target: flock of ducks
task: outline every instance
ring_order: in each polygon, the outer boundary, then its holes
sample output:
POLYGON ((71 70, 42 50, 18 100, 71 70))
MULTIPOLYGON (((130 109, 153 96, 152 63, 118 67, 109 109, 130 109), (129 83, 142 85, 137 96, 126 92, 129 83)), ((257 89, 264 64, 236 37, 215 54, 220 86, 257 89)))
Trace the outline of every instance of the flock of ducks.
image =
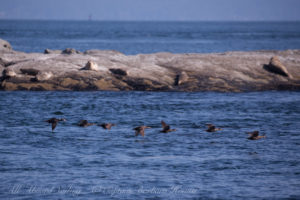
MULTIPOLYGON (((144 137, 145 133, 145 129, 151 128, 151 127, 143 125, 144 126, 139 126, 134 128, 133 130, 135 131, 135 136, 136 136, 140 135, 144 137)), ((252 132, 245 132, 250 135, 249 136, 247 139, 252 140, 256 140, 261 139, 267 137, 265 136, 261 136, 259 135, 259 131, 254 131, 252 132)), ((60 119, 56 118, 52 118, 45 121, 49 123, 52 125, 52 133, 60 121, 66 121, 66 119, 62 118, 60 119)), ((163 120, 161 121, 162 129, 160 132, 165 133, 176 131, 176 129, 171 129, 170 125, 166 124, 163 120)), ((213 124, 206 124, 207 128, 206 131, 209 132, 215 132, 223 129, 215 127, 213 124)), ((90 123, 86 120, 81 120, 78 124, 78 126, 83 127, 87 127, 92 125, 96 125, 96 123, 90 123)), ((112 126, 115 126, 115 124, 111 123, 101 123, 103 124, 98 124, 99 127, 100 125, 103 129, 110 130, 112 126)))

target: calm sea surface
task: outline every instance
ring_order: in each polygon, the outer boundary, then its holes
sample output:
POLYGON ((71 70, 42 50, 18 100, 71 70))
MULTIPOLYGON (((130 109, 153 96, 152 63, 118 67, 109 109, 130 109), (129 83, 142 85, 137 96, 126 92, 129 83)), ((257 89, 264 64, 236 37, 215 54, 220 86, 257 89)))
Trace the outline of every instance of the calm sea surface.
MULTIPOLYGON (((219 93, 207 92, 196 93, 142 92, 0 92, 0 199, 178 199, 300 199, 300 92, 219 93), (84 128, 78 127, 77 123, 83 119, 98 123, 110 122, 118 124, 108 132, 97 125, 84 128), (248 141, 245 132, 257 130, 268 137, 257 141, 248 141), (59 123, 55 131, 51 133, 51 126, 44 121, 52 117, 67 118, 66 122, 59 123), (135 137, 132 129, 140 125, 147 125, 153 128, 146 130, 145 137, 135 137), (160 120, 164 120, 178 131, 166 134, 160 132, 160 120), (213 123, 218 127, 222 127, 223 131, 212 133, 205 132, 205 123, 213 123)), ((0 38, 8 40, 15 50, 30 52, 43 52, 45 48, 56 49, 74 48, 83 51, 90 49, 112 49, 128 54, 149 53, 166 51, 175 53, 241 51, 269 49, 300 49, 300 22, 294 22, 128 22, 23 21, 0 20, 0 38)))
POLYGON ((298 92, 229 93, 221 93, 205 92, 201 93, 137 92, 0 92, 0 199, 72 199, 76 198, 87 199, 239 199, 300 199, 300 194, 300 97, 298 92), (117 125, 107 132, 97 125, 83 128, 76 125, 80 119, 86 119, 92 122, 113 122, 117 125), (66 118, 66 122, 60 123, 52 134, 50 125, 43 121, 51 117, 66 118), (145 137, 134 137, 133 127, 144 124, 153 127, 147 130, 145 137), (248 140, 245 131, 258 130, 268 138, 255 141, 248 140), (178 131, 167 134, 160 133, 161 128, 160 123, 163 119, 178 131), (225 130, 215 133, 205 133, 205 123, 213 123, 225 130))
POLYGON ((176 53, 216 52, 233 51, 242 51, 268 49, 276 49, 280 50, 293 49, 300 49, 300 22, 120 22, 78 21, 24 21, 0 20, 0 38, 7 40, 10 42, 15 50, 30 52, 43 52, 45 48, 56 49, 74 48, 83 51, 90 49, 111 49, 120 51, 126 54, 134 54, 160 52, 164 51, 176 53))

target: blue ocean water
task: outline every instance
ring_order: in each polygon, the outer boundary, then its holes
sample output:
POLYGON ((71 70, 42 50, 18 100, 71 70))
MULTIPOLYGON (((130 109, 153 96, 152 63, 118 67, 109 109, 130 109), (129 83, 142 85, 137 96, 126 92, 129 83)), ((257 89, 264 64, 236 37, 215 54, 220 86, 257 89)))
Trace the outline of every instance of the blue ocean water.
MULTIPOLYGON (((300 199, 300 132, 300 92, 217 93, 211 92, 190 93, 160 92, 24 92, 0 92, 0 199, 178 199, 300 199), (82 118, 96 123, 111 122, 118 124, 107 132, 98 126, 83 128, 76 126, 82 118), (143 124, 153 127, 147 130, 145 137, 135 137, 132 128, 143 124), (59 123, 53 134, 50 126, 45 120, 52 117, 67 118, 66 122, 59 123), (247 140, 248 135, 244 132, 258 130, 268 137, 257 141, 247 140), (161 127, 160 120, 164 120, 178 131, 167 134, 160 133, 161 127), (205 133, 205 123, 213 123, 224 130, 216 133, 205 133)), ((175 53, 218 52, 238 50, 242 51, 268 49, 300 49, 300 22, 123 22, 69 21, 26 21, 0 20, 0 38, 8 40, 15 50, 30 52, 43 52, 45 48, 56 49, 74 48, 83 51, 90 49, 113 49, 127 54, 150 53, 166 51, 175 53)))
POLYGON ((217 93, 211 92, 192 93, 148 92, 0 92, 0 199, 151 199, 300 199, 300 133, 300 98, 298 92, 217 93), (117 125, 107 132, 97 125, 83 128, 76 125, 80 119, 86 119, 92 122, 113 122, 117 125), (49 124, 43 121, 51 117, 66 118, 66 122, 59 123, 53 134, 49 124), (153 127, 146 130, 145 137, 135 137, 132 128, 143 124, 153 127), (267 138, 255 141, 247 140, 248 135, 244 132, 258 130, 267 138), (164 120, 178 131, 167 134, 161 132, 160 120, 164 120), (205 123, 213 123, 224 130, 214 133, 205 132, 205 123))
POLYGON ((108 49, 117 50, 127 54, 132 54, 162 52, 185 53, 203 53, 233 51, 239 51, 262 50, 262 49, 273 50, 300 49, 300 22, 131 22, 89 21, 51 21, 9 20, 0 20, 0 38, 7 40, 10 42, 15 50, 29 52, 43 52, 46 48, 53 49, 57 49, 74 48, 78 50, 83 51, 90 49, 108 49))

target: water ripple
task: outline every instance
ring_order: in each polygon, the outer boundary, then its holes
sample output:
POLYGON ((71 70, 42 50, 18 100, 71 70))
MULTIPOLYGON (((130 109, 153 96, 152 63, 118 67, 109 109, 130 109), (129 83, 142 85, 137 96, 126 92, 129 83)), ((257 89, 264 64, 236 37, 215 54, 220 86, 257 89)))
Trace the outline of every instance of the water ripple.
POLYGON ((0 144, 0 199, 15 198, 52 199, 93 198, 167 199, 223 199, 250 198, 255 199, 290 198, 299 197, 300 177, 300 158, 299 154, 300 136, 299 132, 300 124, 300 103, 299 92, 231 93, 163 93, 139 92, 0 92, 0 131, 1 137, 0 144), (112 122, 117 125, 110 130, 105 130, 98 126, 84 128, 76 126, 80 119, 86 119, 92 122, 112 122), (266 140, 248 141, 246 131, 258 130, 267 136, 266 140), (59 123, 53 134, 49 124, 43 121, 51 117, 67 118, 67 122, 59 123), (135 137, 133 127, 143 124, 153 127, 146 130, 145 137, 135 137), (160 133, 162 119, 178 130, 167 134, 160 133), (207 133, 205 123, 213 123, 225 130, 215 133, 207 133), (38 192, 54 186, 52 193, 42 194, 38 192), (28 195, 29 186, 38 186, 38 190, 28 195), (12 193, 17 186, 21 186, 19 193, 12 193), (62 194, 62 188, 67 189, 62 194))

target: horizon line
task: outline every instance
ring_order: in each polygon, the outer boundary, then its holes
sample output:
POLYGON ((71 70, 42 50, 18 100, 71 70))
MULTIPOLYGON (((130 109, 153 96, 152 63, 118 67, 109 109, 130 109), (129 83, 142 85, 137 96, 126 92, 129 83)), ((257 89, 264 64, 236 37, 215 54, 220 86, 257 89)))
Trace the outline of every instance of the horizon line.
POLYGON ((242 20, 234 20, 236 19, 228 20, 121 20, 101 19, 91 19, 93 20, 85 19, 36 19, 28 18, 22 19, 4 18, 0 18, 0 21, 6 21, 4 20, 11 21, 62 21, 87 22, 300 22, 300 18, 299 20, 242 20))

